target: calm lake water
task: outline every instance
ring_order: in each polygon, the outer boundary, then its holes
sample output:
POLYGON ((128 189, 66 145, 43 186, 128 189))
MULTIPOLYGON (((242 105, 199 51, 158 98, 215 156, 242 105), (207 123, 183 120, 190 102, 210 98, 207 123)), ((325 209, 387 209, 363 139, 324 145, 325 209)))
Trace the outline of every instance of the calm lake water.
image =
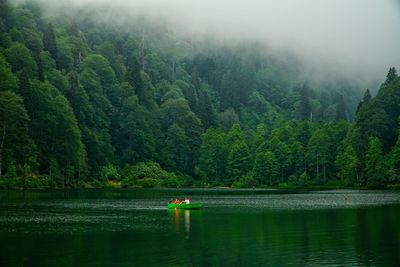
POLYGON ((0 266, 217 266, 400 266, 400 192, 338 191, 309 192, 253 190, 80 190, 76 191, 40 191, 18 192, 0 191, 0 266), (168 211, 165 204, 170 198, 190 196, 194 202, 198 201, 204 203, 204 209, 199 211, 168 211))

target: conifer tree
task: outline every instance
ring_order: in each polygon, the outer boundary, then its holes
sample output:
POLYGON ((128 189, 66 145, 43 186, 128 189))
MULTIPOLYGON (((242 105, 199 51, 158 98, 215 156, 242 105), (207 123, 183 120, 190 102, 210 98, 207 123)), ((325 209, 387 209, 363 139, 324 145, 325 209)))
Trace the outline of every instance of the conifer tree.
POLYGON ((362 106, 368 104, 372 97, 370 92, 369 89, 367 89, 364 94, 363 99, 364 100, 360 101, 357 107, 356 113, 358 113, 358 112, 362 106))
POLYGON ((141 102, 143 97, 143 83, 141 74, 141 70, 139 62, 135 56, 131 55, 128 59, 127 66, 126 79, 129 84, 134 88, 139 98, 140 103, 141 102))
POLYGON ((390 68, 386 78, 386 83, 388 84, 390 83, 398 77, 397 72, 397 70, 393 67, 391 68, 390 68))
POLYGON ((58 62, 58 49, 56 39, 56 37, 53 26, 51 23, 49 23, 43 33, 43 42, 44 50, 49 51, 52 57, 58 62))

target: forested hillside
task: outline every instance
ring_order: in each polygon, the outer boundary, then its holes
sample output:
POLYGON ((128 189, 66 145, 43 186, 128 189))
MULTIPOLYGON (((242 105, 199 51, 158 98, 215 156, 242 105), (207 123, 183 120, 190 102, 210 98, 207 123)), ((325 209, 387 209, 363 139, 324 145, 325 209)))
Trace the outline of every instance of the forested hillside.
POLYGON ((14 5, 5 0, 0 1, 0 188, 11 188, 106 186, 166 186, 170 187, 232 185, 238 187, 269 186, 299 186, 332 184, 351 187, 356 186, 380 187, 400 183, 400 142, 398 136, 400 109, 400 79, 393 67, 374 98, 368 89, 361 102, 362 90, 347 79, 334 79, 322 82, 305 75, 296 57, 287 53, 270 53, 257 44, 227 46, 210 42, 188 41, 160 28, 143 23, 121 26, 118 21, 114 24, 97 22, 91 12, 81 9, 75 17, 64 13, 48 17, 39 4, 14 5))

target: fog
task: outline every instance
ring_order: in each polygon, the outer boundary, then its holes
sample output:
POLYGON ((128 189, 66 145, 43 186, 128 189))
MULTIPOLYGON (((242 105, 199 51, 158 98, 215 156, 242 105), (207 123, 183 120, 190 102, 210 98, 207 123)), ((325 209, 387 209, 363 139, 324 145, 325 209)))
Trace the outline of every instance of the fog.
MULTIPOLYGON (((293 52, 310 63, 314 69, 333 69, 351 75, 356 75, 360 78, 372 80, 377 79, 382 80, 390 66, 400 66, 400 6, 398 0, 115 0, 111 2, 107 0, 64 0, 63 4, 67 3, 87 8, 91 5, 109 6, 118 10, 128 18, 132 16, 141 16, 157 24, 167 26, 178 34, 182 34, 192 38, 212 38, 228 44, 243 42, 258 42, 266 45, 271 49, 287 50, 293 52)), ((47 1, 46 5, 54 7, 56 1, 47 1)))

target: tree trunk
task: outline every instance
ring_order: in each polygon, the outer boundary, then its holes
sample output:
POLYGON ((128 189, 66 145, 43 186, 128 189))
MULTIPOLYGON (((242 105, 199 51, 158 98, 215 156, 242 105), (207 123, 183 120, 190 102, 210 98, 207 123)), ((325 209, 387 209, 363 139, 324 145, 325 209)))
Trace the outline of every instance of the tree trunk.
POLYGON ((357 184, 359 184, 359 180, 358 171, 357 167, 355 168, 356 178, 357 184))
POLYGON ((4 125, 3 129, 3 133, 0 146, 0 176, 2 176, 2 168, 3 152, 4 144, 5 140, 6 130, 6 126, 4 125))
POLYGON ((317 164, 316 168, 317 174, 317 178, 319 178, 319 155, 317 152, 317 164))
POLYGON ((324 184, 326 184, 326 166, 324 162, 323 166, 324 176, 324 184))

